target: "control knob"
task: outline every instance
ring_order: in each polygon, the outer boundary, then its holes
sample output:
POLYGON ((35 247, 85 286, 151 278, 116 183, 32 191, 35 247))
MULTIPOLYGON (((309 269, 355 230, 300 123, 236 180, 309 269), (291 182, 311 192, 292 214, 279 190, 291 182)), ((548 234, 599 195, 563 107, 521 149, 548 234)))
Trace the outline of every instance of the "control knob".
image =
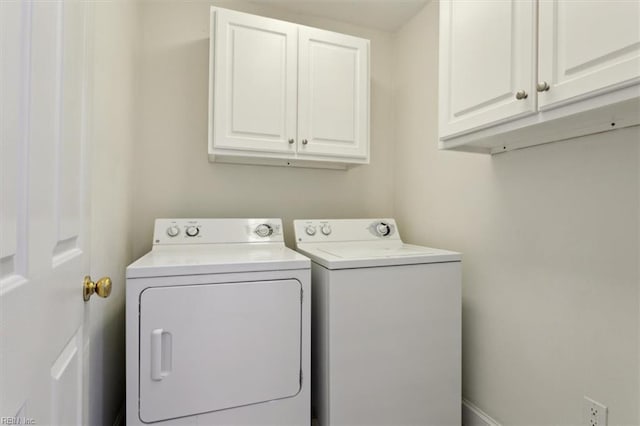
POLYGON ((273 228, 268 224, 261 224, 256 227, 256 228, 254 232, 259 236, 264 238, 267 237, 271 236, 273 233, 273 228))
POLYGON ((330 225, 328 224, 324 224, 323 226, 322 224, 321 230, 322 234, 323 234, 326 236, 330 235, 332 230, 330 225))
POLYGON ((391 234, 391 227, 387 224, 383 222, 382 222, 376 225, 376 231, 380 236, 385 237, 391 234))
POLYGON ((313 225, 308 225, 305 229, 307 235, 312 236, 316 234, 316 227, 313 225))
POLYGON ((199 228, 195 226, 189 226, 188 228, 187 226, 185 233, 186 231, 187 236, 192 237, 194 237, 198 235, 199 233, 199 228))
POLYGON ((180 231, 179 227, 175 225, 173 225, 168 228, 167 228, 166 232, 169 237, 176 237, 178 234, 179 236, 180 231))

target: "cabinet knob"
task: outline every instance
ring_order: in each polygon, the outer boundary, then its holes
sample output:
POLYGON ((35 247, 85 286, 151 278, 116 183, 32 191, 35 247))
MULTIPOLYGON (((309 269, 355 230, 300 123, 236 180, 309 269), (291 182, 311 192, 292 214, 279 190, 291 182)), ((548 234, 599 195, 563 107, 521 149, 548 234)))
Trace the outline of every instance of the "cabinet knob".
POLYGON ((294 144, 295 142, 295 140, 293 139, 289 139, 288 142, 290 144, 294 144))
POLYGON ((526 99, 528 96, 527 92, 523 90, 519 90, 515 95, 516 99, 519 100, 526 99))
POLYGON ((308 140, 307 139, 303 139, 302 142, 303 145, 307 145, 308 144, 308 140))
POLYGON ((545 81, 541 81, 543 82, 538 82, 536 86, 538 92, 541 92, 548 91, 550 88, 549 84, 545 81))

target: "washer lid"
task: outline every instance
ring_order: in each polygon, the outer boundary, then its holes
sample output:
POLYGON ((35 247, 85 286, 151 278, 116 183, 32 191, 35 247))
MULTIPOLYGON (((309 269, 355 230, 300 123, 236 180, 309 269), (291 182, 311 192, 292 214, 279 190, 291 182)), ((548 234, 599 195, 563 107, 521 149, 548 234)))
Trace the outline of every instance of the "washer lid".
POLYGON ((431 253, 430 249, 425 250, 421 248, 417 249, 410 246, 404 245, 397 247, 378 246, 372 247, 366 247, 355 245, 347 245, 345 246, 317 248, 319 252, 323 252, 331 256, 346 259, 375 258, 381 258, 409 256, 422 256, 427 253, 431 253))
POLYGON ((460 261, 461 257, 460 253, 420 246, 405 244, 398 240, 385 242, 352 242, 308 244, 298 244, 298 251, 309 257, 315 262, 329 269, 341 269, 386 266, 445 262, 460 261))
POLYGON ((253 243, 249 244, 182 245, 176 246, 157 246, 150 252, 127 267, 127 278, 138 278, 226 273, 249 272, 311 268, 309 259, 277 243, 253 243))

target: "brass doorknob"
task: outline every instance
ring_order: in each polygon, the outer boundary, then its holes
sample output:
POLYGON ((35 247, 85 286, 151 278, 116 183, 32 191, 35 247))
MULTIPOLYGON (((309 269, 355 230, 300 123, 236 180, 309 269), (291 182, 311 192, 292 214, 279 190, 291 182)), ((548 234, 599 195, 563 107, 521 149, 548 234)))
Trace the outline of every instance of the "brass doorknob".
POLYGON ((96 283, 93 282, 90 276, 85 276, 83 286, 83 297, 84 301, 88 301, 94 293, 103 298, 108 298, 111 292, 112 284, 111 278, 107 277, 100 278, 96 283))

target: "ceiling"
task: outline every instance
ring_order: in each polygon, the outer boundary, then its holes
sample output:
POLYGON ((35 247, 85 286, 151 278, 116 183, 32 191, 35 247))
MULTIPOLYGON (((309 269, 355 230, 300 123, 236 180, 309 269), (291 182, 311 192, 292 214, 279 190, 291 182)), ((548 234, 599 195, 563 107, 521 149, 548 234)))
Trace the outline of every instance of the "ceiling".
POLYGON ((356 25, 386 31, 394 31, 398 29, 420 10, 429 0, 250 0, 254 3, 266 4, 301 14, 316 16, 350 23, 356 25))

